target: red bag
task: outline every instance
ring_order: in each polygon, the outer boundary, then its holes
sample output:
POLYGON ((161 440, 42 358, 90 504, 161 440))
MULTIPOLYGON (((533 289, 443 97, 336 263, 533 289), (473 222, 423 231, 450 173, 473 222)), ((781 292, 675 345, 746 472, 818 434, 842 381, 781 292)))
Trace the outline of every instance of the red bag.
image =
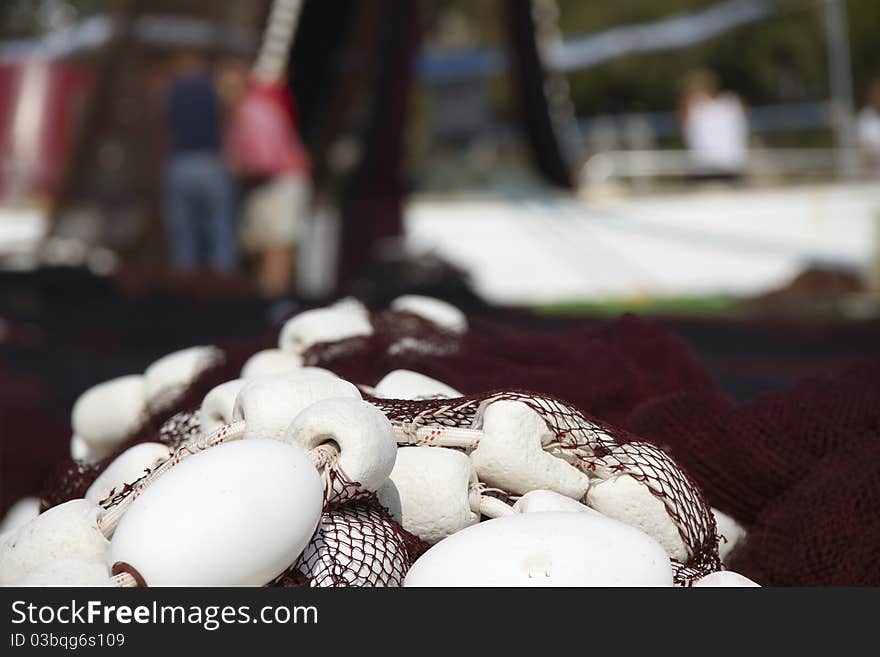
POLYGON ((293 98, 286 86, 282 84, 270 84, 252 79, 244 95, 233 112, 227 135, 227 155, 230 165, 239 175, 247 177, 271 177, 290 172, 307 174, 311 167, 309 157, 299 138, 296 126, 293 98))

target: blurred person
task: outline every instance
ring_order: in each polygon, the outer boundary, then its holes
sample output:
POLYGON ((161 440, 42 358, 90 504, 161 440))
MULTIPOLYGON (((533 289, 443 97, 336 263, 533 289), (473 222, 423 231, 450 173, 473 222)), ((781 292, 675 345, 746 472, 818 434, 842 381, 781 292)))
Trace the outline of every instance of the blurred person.
POLYGON ((876 78, 870 83, 866 97, 866 103, 859 113, 857 119, 857 135, 859 146, 863 152, 869 171, 875 175, 880 175, 880 78, 876 78))
POLYGON ((213 75, 204 58, 199 53, 187 51, 178 55, 173 64, 173 71, 165 98, 165 112, 170 138, 170 153, 167 159, 164 176, 164 215, 166 231, 171 250, 172 264, 178 270, 191 271, 204 266, 219 272, 231 272, 238 268, 239 257, 235 210, 236 194, 234 180, 223 158, 221 108, 213 75))
POLYGON ((744 175, 748 158, 748 120, 744 105, 740 98, 732 92, 720 91, 717 78, 711 71, 698 70, 685 77, 679 108, 679 115, 682 125, 684 140, 696 168, 694 179, 704 181, 708 180, 736 182, 744 175))
POLYGON ((230 161, 247 194, 243 203, 240 235, 243 251, 257 258, 257 281, 263 295, 269 298, 277 298, 287 293, 293 281, 296 246, 301 237, 311 194, 311 162, 298 134, 293 96, 286 85, 279 81, 270 81, 252 74, 232 111, 231 122, 227 138, 227 150, 230 161))

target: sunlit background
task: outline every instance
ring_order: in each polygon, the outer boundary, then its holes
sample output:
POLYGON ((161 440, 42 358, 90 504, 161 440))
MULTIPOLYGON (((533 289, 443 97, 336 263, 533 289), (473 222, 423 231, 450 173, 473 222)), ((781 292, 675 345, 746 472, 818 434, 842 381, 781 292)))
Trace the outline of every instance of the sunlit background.
MULTIPOLYGON (((412 3, 304 2, 295 30, 287 74, 297 102, 299 132, 314 162, 314 192, 297 247, 299 258, 288 292, 307 299, 337 294, 382 260, 436 257, 467 272, 474 291, 488 303, 575 308, 627 304, 717 309, 788 284, 809 268, 844 274, 853 293, 871 288, 878 208, 876 155, 859 138, 859 117, 878 69, 880 6, 870 0, 738 0, 459 2, 435 1, 412 3), (712 71, 721 89, 737 95, 746 108, 748 155, 734 183, 694 183, 699 163, 689 154, 679 110, 687 77, 697 70, 712 71)), ((0 254, 6 271, 58 265, 83 267, 100 276, 136 267, 141 276, 162 276, 167 249, 161 226, 161 170, 167 142, 160 98, 175 52, 197 48, 211 60, 223 90, 223 71, 250 65, 261 45, 271 3, 74 0, 9 0, 0 7, 0 192, 2 199, 0 254)), ((840 313, 871 313, 874 306, 854 296, 833 304, 840 313)))
MULTIPOLYGON (((0 387, 6 409, 28 408, 64 423, 74 398, 89 385, 142 367, 172 349, 221 339, 257 336, 298 308, 351 294, 376 307, 409 290, 445 298, 472 314, 511 316, 528 325, 555 326, 571 317, 606 317, 629 311, 653 315, 695 347, 726 391, 743 400, 826 366, 880 350, 872 333, 880 302, 880 4, 874 0, 439 0, 222 2, 201 0, 4 0, 0 6, 0 387), (267 67, 278 72, 279 87, 294 100, 293 124, 311 165, 306 178, 310 189, 295 210, 282 194, 268 204, 296 229, 288 249, 242 249, 232 268, 176 267, 167 226, 166 169, 171 154, 166 94, 183 53, 200 57, 214 82, 225 136, 248 85, 267 67), (746 350, 765 359, 764 368, 745 371, 738 361, 746 350), (699 121, 694 97, 715 98, 699 121)), ((236 229, 244 231, 255 182, 237 177, 236 229)))

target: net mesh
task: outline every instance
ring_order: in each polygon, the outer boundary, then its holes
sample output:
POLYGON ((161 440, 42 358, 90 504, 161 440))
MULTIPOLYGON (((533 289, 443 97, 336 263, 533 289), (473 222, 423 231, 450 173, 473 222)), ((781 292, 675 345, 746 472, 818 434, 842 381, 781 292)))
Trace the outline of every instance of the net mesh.
POLYGON ((731 568, 757 581, 783 584, 808 582, 812 585, 829 586, 880 585, 880 515, 877 511, 880 500, 880 442, 872 441, 820 458, 802 479, 763 508, 750 528, 747 541, 735 547, 729 558, 731 568))
POLYGON ((732 569, 764 585, 880 585, 880 571, 874 565, 880 555, 880 526, 876 509, 880 499, 880 473, 877 465, 880 434, 880 359, 873 359, 803 381, 791 390, 765 395, 737 406, 712 389, 692 389, 646 402, 634 411, 628 425, 643 438, 665 446, 696 478, 710 503, 746 526, 747 536, 726 558, 732 569))
POLYGON ((477 396, 448 400, 403 401, 370 398, 370 400, 407 433, 413 436, 419 427, 435 426, 465 428, 478 428, 480 411, 490 404, 499 401, 514 401, 524 403, 545 422, 554 440, 544 443, 545 450, 567 461, 592 477, 604 479, 617 475, 628 475, 644 485, 652 494, 663 502, 665 510, 677 528, 689 556, 686 566, 704 574, 717 570, 721 567, 717 549, 717 535, 715 519, 698 486, 666 453, 656 446, 637 440, 630 434, 589 416, 568 404, 550 397, 515 391, 500 391, 477 396))
POLYGON ((41 512, 68 501, 84 497, 89 488, 100 475, 118 456, 131 447, 144 442, 159 442, 175 449, 200 434, 200 425, 198 409, 176 413, 154 430, 142 427, 135 436, 128 439, 108 456, 93 464, 85 463, 69 458, 60 463, 46 480, 39 494, 41 512))
POLYGON ((379 503, 373 495, 353 501, 330 506, 324 511, 316 534, 294 565, 274 582, 274 586, 348 587, 392 587, 401 586, 408 570, 419 556, 430 546, 402 528, 379 503))
POLYGON ((654 323, 633 316, 550 331, 519 328, 502 323, 472 318, 467 334, 452 334, 419 317, 402 312, 384 311, 372 314, 374 334, 333 343, 318 343, 303 355, 308 365, 323 367, 354 383, 372 386, 394 369, 410 369, 437 379, 469 396, 499 389, 530 390, 565 400, 574 406, 621 427, 638 404, 692 387, 713 387, 708 371, 683 341, 654 323))

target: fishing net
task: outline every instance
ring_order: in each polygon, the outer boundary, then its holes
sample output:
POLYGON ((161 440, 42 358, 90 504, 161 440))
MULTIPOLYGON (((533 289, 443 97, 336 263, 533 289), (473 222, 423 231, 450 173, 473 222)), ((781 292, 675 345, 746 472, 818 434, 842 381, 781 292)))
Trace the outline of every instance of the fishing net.
POLYGON ((467 429, 479 429, 481 411, 492 403, 503 401, 521 402, 526 405, 546 423, 552 439, 542 445, 546 451, 565 460, 592 477, 603 479, 619 475, 628 475, 645 486, 655 497, 661 500, 668 515, 675 525, 688 552, 688 560, 684 565, 704 574, 720 569, 715 520, 697 485, 668 455, 656 446, 637 440, 632 435, 585 414, 568 404, 547 396, 521 392, 504 391, 457 399, 413 401, 370 399, 415 443, 430 444, 431 437, 421 441, 417 436, 421 427, 447 427, 467 429))
MULTIPOLYGON (((522 401, 542 417, 557 440, 546 448, 599 479, 626 473, 645 485, 663 504, 688 550, 687 562, 673 563, 676 582, 683 585, 718 567, 714 523, 706 503, 732 516, 747 528, 747 536, 728 558, 730 567, 764 585, 880 585, 880 571, 875 567, 880 545, 876 508, 880 498, 876 445, 880 442, 880 359, 869 359, 807 379, 792 388, 737 403, 721 391, 689 346, 656 322, 628 316, 606 321, 530 322, 518 327, 516 317, 493 321, 469 318, 469 331, 455 335, 411 313, 382 311, 371 313, 374 335, 315 345, 304 355, 307 364, 328 368, 349 381, 369 388, 394 369, 410 369, 440 380, 467 395, 462 399, 412 402, 372 399, 400 428, 435 425, 471 429, 482 404, 496 398, 522 401), (487 393, 492 390, 528 390, 534 393, 487 393)), ((213 386, 237 377, 244 360, 257 349, 274 345, 272 335, 236 352, 224 348, 224 361, 203 372, 160 416, 151 417, 122 448, 148 439, 176 446, 198 431, 197 407, 213 386)), ((106 465, 109 459, 90 467, 67 460, 52 476, 41 497, 48 506, 81 496, 106 465)), ((331 551, 350 544, 340 529, 329 530, 323 547, 313 549, 314 574, 331 551)), ((345 557, 332 570, 341 582, 357 582, 362 570, 345 557)), ((292 569, 276 585, 307 585, 317 580, 292 569)), ((354 488, 341 510, 372 503, 354 488)), ((736 354, 734 360, 750 367, 760 365, 766 357, 736 354)), ((343 521, 326 514, 323 526, 345 527, 346 514, 336 513, 343 521)), ((876 338, 876 328, 862 327, 864 341, 876 338)), ((396 527, 389 518, 371 524, 373 528, 396 527)))
POLYGON ((200 435, 200 425, 198 409, 188 411, 182 411, 173 415, 153 431, 143 427, 132 437, 119 446, 108 456, 95 463, 86 463, 69 458, 58 464, 53 472, 45 481, 39 495, 41 512, 70 500, 84 497, 89 488, 105 469, 120 455, 129 448, 144 442, 157 442, 168 445, 172 449, 176 449, 186 442, 200 435))
POLYGON ((401 586, 408 571, 417 558, 431 546, 403 529, 372 495, 353 502, 328 507, 323 514, 316 534, 297 561, 289 570, 274 582, 272 586, 350 587, 390 587, 401 586))
POLYGON ((213 349, 211 357, 193 379, 186 384, 174 387, 158 406, 141 421, 139 427, 107 456, 92 464, 83 463, 68 457, 56 465, 44 482, 39 493, 42 511, 72 499, 83 497, 88 488, 115 458, 131 447, 144 442, 160 442, 174 449, 201 432, 198 410, 204 397, 211 389, 224 382, 237 377, 250 351, 247 346, 236 345, 213 349))
POLYGON ((880 473, 877 468, 880 440, 880 359, 867 359, 859 364, 806 379, 789 391, 764 395, 737 406, 712 389, 692 389, 646 402, 632 413, 627 426, 644 438, 664 446, 698 482, 710 503, 747 526, 747 537, 727 558, 733 569, 765 585, 880 585, 880 571, 872 565, 880 554, 880 532, 876 510, 880 497, 880 473))
POLYGON ((826 586, 880 585, 880 515, 877 511, 880 500, 880 441, 875 441, 832 454, 816 461, 805 477, 763 508, 750 528, 748 540, 736 547, 729 557, 731 568, 757 581, 782 584, 801 583, 826 586))
MULTIPOLYGON (((403 529, 378 502, 375 496, 334 468, 335 458, 317 458, 316 465, 323 473, 325 493, 325 509, 315 535, 295 564, 272 585, 279 586, 307 585, 316 587, 339 586, 400 586, 411 565, 430 546, 403 529)), ((117 453, 94 465, 73 462, 61 470, 44 493, 42 505, 46 508, 83 496, 90 485, 118 454, 127 447, 122 447, 117 453)), ((188 455, 210 447, 211 440, 202 437, 196 412, 182 412, 171 417, 160 429, 156 437, 176 450, 159 468, 173 466, 188 455)), ((124 507, 151 471, 146 469, 140 478, 125 483, 99 504, 113 513, 124 507)))
POLYGON ((408 369, 433 377, 470 396, 504 388, 530 390, 558 398, 607 421, 620 425, 640 403, 694 386, 713 387, 709 372, 684 342, 655 323, 629 315, 611 321, 579 324, 552 331, 519 328, 498 322, 470 318, 470 329, 462 335, 449 332, 419 317, 403 312, 383 311, 371 314, 374 335, 315 345, 305 353, 306 364, 329 369, 351 382, 372 386, 393 369, 408 369))

